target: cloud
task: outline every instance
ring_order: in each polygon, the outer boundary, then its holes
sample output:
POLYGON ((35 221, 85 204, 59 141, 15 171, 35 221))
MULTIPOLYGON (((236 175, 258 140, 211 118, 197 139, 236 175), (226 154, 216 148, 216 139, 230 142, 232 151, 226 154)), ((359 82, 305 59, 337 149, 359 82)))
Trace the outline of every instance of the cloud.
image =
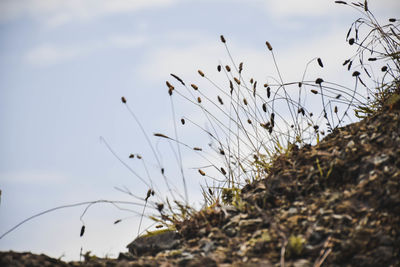
POLYGON ((58 63, 67 61, 78 57, 88 51, 85 48, 76 46, 59 46, 52 44, 47 43, 38 46, 29 51, 26 56, 26 59, 30 64, 38 66, 46 66, 53 65, 58 63))
POLYGON ((61 173, 49 171, 37 170, 33 170, 29 171, 8 172, 0 174, 1 179, 3 182, 14 183, 22 183, 24 184, 29 183, 47 183, 45 184, 54 183, 60 183, 64 182, 68 180, 67 176, 61 173))
MULTIPOLYGON (((324 16, 332 14, 340 14, 342 17, 346 14, 354 15, 355 11, 351 8, 339 8, 340 6, 336 4, 334 0, 304 0, 300 1, 296 0, 288 0, 282 1, 268 0, 263 2, 268 12, 274 17, 283 19, 288 18, 295 16, 309 17, 324 16)), ((372 0, 368 1, 371 10, 373 13, 376 12, 395 10, 400 8, 400 2, 397 0, 381 0, 377 1, 372 0)), ((352 1, 346 1, 350 4, 352 1)))
POLYGON ((74 21, 89 20, 99 17, 108 15, 138 11, 144 8, 159 7, 169 5, 175 2, 175 0, 97 0, 87 0, 83 1, 79 0, 54 0, 50 1, 42 0, 2 0, 0 3, 0 21, 7 21, 17 19, 24 17, 29 17, 45 23, 47 26, 54 27, 74 21))
POLYGON ((109 37, 108 41, 111 46, 118 48, 131 48, 139 46, 144 44, 147 40, 148 39, 143 36, 142 36, 119 34, 121 35, 114 35, 109 37))
POLYGON ((147 38, 143 36, 128 34, 116 34, 105 38, 105 41, 95 41, 83 43, 77 43, 66 45, 67 44, 47 43, 41 44, 33 48, 26 54, 25 58, 28 63, 35 66, 44 67, 53 65, 65 62, 89 55, 98 51, 110 48, 124 49, 137 47, 146 44, 147 38))

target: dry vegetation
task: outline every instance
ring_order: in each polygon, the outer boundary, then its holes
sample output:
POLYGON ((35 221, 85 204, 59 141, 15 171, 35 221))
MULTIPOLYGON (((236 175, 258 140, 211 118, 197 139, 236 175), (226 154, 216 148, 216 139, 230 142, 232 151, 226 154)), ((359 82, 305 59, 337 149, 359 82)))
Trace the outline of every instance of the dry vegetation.
MULTIPOLYGON (((266 49, 270 54, 277 72, 277 78, 267 83, 246 75, 244 63, 235 61, 224 36, 219 37, 231 61, 219 64, 215 70, 227 79, 224 84, 218 84, 209 78, 206 71, 197 71, 206 84, 196 84, 185 81, 175 74, 166 83, 175 122, 173 136, 157 132, 154 136, 170 144, 179 166, 184 192, 177 192, 160 161, 160 156, 125 97, 120 98, 142 131, 151 149, 168 192, 165 196, 152 181, 136 172, 105 143, 112 153, 139 179, 150 188, 143 198, 137 197, 127 189, 118 189, 139 199, 139 203, 108 202, 118 207, 124 204, 140 205, 141 209, 136 212, 154 220, 161 232, 150 232, 141 238, 147 238, 170 231, 179 232, 174 255, 147 248, 155 257, 144 257, 142 253, 124 259, 151 265, 169 261, 174 264, 195 262, 199 264, 229 264, 256 259, 266 264, 279 263, 282 267, 288 259, 291 264, 303 260, 318 266, 326 262, 332 265, 389 264, 399 264, 398 231, 394 226, 399 220, 395 197, 399 192, 399 134, 400 79, 400 39, 399 20, 392 18, 382 25, 369 10, 367 1, 354 3, 334 1, 339 4, 352 7, 363 15, 351 25, 346 37, 349 45, 357 47, 355 54, 342 63, 354 80, 354 87, 350 88, 316 77, 312 80, 305 80, 308 65, 315 64, 324 67, 323 60, 317 57, 307 64, 302 81, 283 82, 272 45, 267 40, 266 49), (198 175, 204 176, 205 182, 202 191, 205 206, 198 212, 189 204, 185 173, 183 169, 182 149, 191 149, 208 164, 198 169, 198 175), (206 147, 183 143, 179 137, 177 122, 186 127, 194 126, 208 136, 210 144, 206 147), (182 116, 177 120, 174 107, 180 100, 189 101, 203 116, 208 128, 193 118, 182 116), (356 124, 345 126, 353 118, 364 119, 356 124), (321 104, 318 111, 311 103, 317 98, 321 104), (373 254, 372 249, 380 249, 380 256, 373 254), (367 234, 371 237, 372 243, 364 242, 367 234), (203 251, 205 246, 210 247, 208 252, 203 251), (186 260, 187 253, 194 256, 186 260)), ((76 204, 87 206, 82 215, 81 237, 85 229, 83 217, 89 207, 97 202, 76 204)), ((131 154, 128 158, 142 160, 141 155, 131 154)), ((19 224, 1 237, 14 230, 19 224)))

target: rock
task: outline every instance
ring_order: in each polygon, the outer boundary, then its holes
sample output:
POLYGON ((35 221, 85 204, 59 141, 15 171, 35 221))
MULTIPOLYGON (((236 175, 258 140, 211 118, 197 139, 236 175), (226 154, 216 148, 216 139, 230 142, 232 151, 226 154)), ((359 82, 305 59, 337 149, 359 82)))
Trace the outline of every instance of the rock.
POLYGON ((168 231, 150 236, 145 236, 139 237, 127 245, 129 252, 136 256, 149 255, 154 255, 161 251, 166 250, 174 249, 178 246, 180 242, 178 233, 174 231, 168 231))

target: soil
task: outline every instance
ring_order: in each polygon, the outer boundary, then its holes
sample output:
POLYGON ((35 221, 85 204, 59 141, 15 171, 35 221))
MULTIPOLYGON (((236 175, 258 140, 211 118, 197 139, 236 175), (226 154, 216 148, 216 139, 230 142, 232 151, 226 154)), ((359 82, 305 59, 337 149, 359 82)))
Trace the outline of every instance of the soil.
POLYGON ((157 239, 158 245, 146 250, 140 249, 137 243, 131 253, 121 253, 118 259, 103 259, 89 256, 84 262, 65 262, 50 258, 44 255, 35 255, 30 253, 0 252, 0 266, 221 266, 292 266, 296 267, 319 266, 400 266, 400 109, 388 108, 361 121, 335 130, 317 145, 299 148, 295 147, 287 154, 278 156, 265 178, 244 187, 241 193, 241 200, 232 206, 216 205, 196 213, 192 218, 177 225, 178 233, 173 235, 165 233, 168 242, 175 245, 170 247, 162 244, 162 236, 157 239))

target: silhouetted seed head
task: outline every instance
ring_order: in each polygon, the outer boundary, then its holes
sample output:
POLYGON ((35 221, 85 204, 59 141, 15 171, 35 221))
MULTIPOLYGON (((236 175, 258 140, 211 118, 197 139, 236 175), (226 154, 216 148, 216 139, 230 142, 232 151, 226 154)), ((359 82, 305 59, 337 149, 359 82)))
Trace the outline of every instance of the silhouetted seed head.
POLYGON ((197 99, 198 103, 201 103, 201 98, 199 96, 197 99))
POLYGON ((376 61, 378 59, 376 58, 368 58, 368 61, 376 61))
POLYGON ((142 159, 142 156, 138 154, 135 156, 139 159, 142 159))
POLYGON ((270 43, 267 41, 266 40, 266 45, 270 52, 271 50, 272 52, 272 47, 270 43))
POLYGON ((347 69, 350 70, 353 63, 353 61, 350 61, 349 65, 348 65, 347 69))
POLYGON ((231 84, 229 84, 231 91, 230 91, 232 95, 233 88, 233 84, 231 80, 228 82, 231 84))
POLYGON ((266 104, 264 103, 263 102, 262 107, 263 111, 266 112, 267 110, 266 104))
POLYGON ((151 195, 152 191, 150 188, 147 192, 146 196, 145 201, 147 201, 151 195))
POLYGON ((349 41, 348 41, 350 45, 353 45, 355 43, 355 39, 354 38, 350 38, 349 41))
POLYGON ((305 114, 305 112, 303 108, 299 108, 298 111, 298 113, 302 113, 303 117, 305 114))
POLYGON ((208 191, 210 195, 213 195, 213 191, 209 188, 208 187, 208 191))
POLYGON ((223 175, 226 175, 226 172, 222 166, 220 169, 223 175))
POLYGON ((81 228, 80 235, 81 238, 84 234, 85 230, 85 226, 84 224, 81 228))
POLYGON ((121 219, 117 219, 119 220, 114 221, 114 224, 119 224, 117 223, 121 222, 121 219))
POLYGON ((368 12, 368 7, 367 0, 365 0, 364 3, 364 8, 365 12, 368 12))
POLYGON ((151 192, 152 197, 153 196, 155 195, 155 191, 153 189, 151 192))
POLYGON ((171 139, 169 137, 163 134, 159 133, 154 133, 154 136, 159 137, 166 138, 167 139, 171 139))
POLYGON ((161 225, 159 225, 154 226, 158 229, 163 227, 163 225, 159 224, 161 225))
POLYGON ((122 104, 123 102, 125 105, 126 101, 126 98, 125 97, 121 97, 122 104))
POLYGON ((200 169, 197 171, 203 176, 205 176, 205 172, 200 169))
POLYGON ((318 91, 313 89, 311 89, 311 92, 314 94, 318 94, 318 91))
POLYGON ((388 68, 386 67, 388 66, 383 66, 381 69, 382 72, 386 72, 388 68))
POLYGON ((231 68, 227 65, 226 64, 225 68, 229 73, 231 70, 231 68))
POLYGON ((271 128, 275 127, 274 126, 274 120, 275 114, 273 113, 271 113, 271 119, 270 120, 271 124, 271 128))
POLYGON ((205 76, 203 72, 200 70, 198 70, 198 72, 200 75, 200 76, 204 77, 205 76))
POLYGON ((324 81, 323 80, 322 78, 317 78, 315 82, 317 84, 322 85, 320 84, 324 81))
POLYGON ((247 120, 248 124, 252 124, 252 121, 249 119, 247 120))
POLYGON ((253 84, 254 81, 252 77, 250 80, 251 85, 252 84, 253 84))
POLYGON ((240 80, 238 78, 234 77, 235 82, 239 85, 240 85, 240 80))
POLYGON ((293 124, 289 127, 294 128, 294 125, 293 124))
POLYGON ((334 113, 337 113, 338 111, 338 109, 336 105, 334 108, 334 113))
POLYGON ((271 92, 270 87, 267 87, 267 98, 271 98, 270 97, 271 92))
POLYGON ((225 155, 225 153, 223 149, 219 149, 219 152, 221 155, 225 155))
POLYGON ((181 120, 181 124, 184 125, 185 125, 185 119, 183 117, 181 120))
POLYGON ((243 98, 243 101, 244 105, 247 105, 248 103, 246 99, 247 98, 243 98))
POLYGON ((243 63, 242 61, 239 65, 239 73, 241 73, 243 69, 243 63))
POLYGON ((358 77, 360 74, 360 72, 356 71, 354 71, 352 75, 354 77, 358 77))
POLYGON ((162 203, 157 203, 157 209, 159 212, 163 212, 162 211, 164 207, 164 204, 162 203))
POLYGON ((318 131, 319 127, 320 126, 316 125, 312 127, 315 129, 313 130, 318 131))
POLYGON ((173 90, 174 88, 175 87, 171 85, 169 81, 166 81, 166 83, 167 87, 173 90))
POLYGON ((253 85, 253 89, 256 90, 257 82, 256 80, 253 85))
POLYGON ((194 147, 193 150, 198 151, 202 151, 202 148, 196 147, 194 147))
POLYGON ((194 84, 191 84, 191 86, 194 90, 198 90, 198 86, 194 84))
POLYGON ((173 93, 173 89, 171 88, 169 88, 168 93, 171 97, 173 93))
POLYGON ((218 100, 221 105, 223 105, 223 102, 221 97, 219 96, 217 96, 218 100))
POLYGON ((165 170, 164 168, 161 168, 161 174, 165 175, 164 174, 165 170))
POLYGON ((226 43, 226 41, 223 35, 221 35, 220 38, 222 43, 226 43))
POLYGON ((346 59, 342 65, 344 66, 347 65, 350 61, 350 59, 347 59, 347 61, 346 59))
POLYGON ((134 158, 134 154, 131 154, 130 153, 129 158, 134 158))
POLYGON ((335 1, 335 3, 340 4, 348 4, 344 1, 335 1))
POLYGON ((181 84, 185 86, 185 84, 181 78, 180 78, 176 75, 171 73, 170 75, 180 82, 181 84))
POLYGON ((302 86, 302 82, 299 82, 298 85, 299 88, 303 87, 302 86))
POLYGON ((336 96, 336 99, 342 98, 340 97, 343 95, 339 94, 336 96))
POLYGON ((396 19, 395 18, 391 18, 390 17, 389 22, 393 22, 391 23, 396 22, 396 19))
POLYGON ((323 68, 324 67, 322 62, 321 58, 318 58, 317 61, 320 67, 323 68))
POLYGON ((218 72, 222 71, 221 70, 221 65, 218 65, 217 68, 218 72))
POLYGON ((273 130, 273 127, 269 127, 268 130, 269 133, 271 134, 273 130))

